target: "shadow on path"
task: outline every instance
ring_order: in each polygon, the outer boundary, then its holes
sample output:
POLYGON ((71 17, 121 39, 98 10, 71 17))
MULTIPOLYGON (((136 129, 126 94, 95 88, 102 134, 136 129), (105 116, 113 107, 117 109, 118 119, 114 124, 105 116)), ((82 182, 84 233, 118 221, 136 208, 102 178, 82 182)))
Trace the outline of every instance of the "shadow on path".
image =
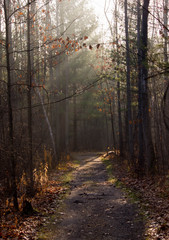
POLYGON ((127 200, 123 192, 112 184, 108 182, 108 177, 104 165, 99 157, 95 154, 91 154, 76 154, 74 157, 80 162, 80 166, 74 173, 74 179, 71 184, 71 193, 65 201, 66 207, 63 213, 63 217, 61 223, 56 226, 58 230, 57 235, 52 238, 56 240, 105 240, 103 239, 112 240, 144 240, 144 225, 136 205, 127 200))

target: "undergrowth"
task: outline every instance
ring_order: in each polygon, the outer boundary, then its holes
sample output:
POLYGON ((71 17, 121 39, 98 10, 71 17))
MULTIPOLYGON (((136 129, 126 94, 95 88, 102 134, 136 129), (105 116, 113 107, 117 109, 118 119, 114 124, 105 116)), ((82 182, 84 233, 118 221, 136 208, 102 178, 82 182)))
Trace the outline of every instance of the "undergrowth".
POLYGON ((52 170, 48 170, 48 176, 45 180, 41 178, 40 186, 34 197, 29 199, 36 214, 30 215, 26 215, 22 213, 22 200, 20 205, 20 211, 17 212, 13 211, 13 208, 9 208, 9 203, 7 208, 4 204, 4 208, 0 207, 0 238, 5 239, 52 239, 52 233, 56 227, 54 229, 54 226, 61 217, 62 215, 63 204, 63 200, 69 192, 70 187, 70 183, 73 178, 72 173, 75 168, 78 167, 78 163, 69 158, 67 158, 62 161, 52 170), (37 238, 37 232, 39 228, 39 235, 37 238))

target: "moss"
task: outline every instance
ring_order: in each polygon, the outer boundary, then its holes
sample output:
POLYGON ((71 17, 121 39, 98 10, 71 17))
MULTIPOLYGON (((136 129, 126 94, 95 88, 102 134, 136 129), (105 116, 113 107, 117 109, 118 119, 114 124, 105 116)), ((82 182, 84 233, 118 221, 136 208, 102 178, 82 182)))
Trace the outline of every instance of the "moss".
POLYGON ((112 161, 111 160, 106 158, 102 158, 103 163, 106 165, 106 169, 108 173, 108 174, 109 179, 107 180, 113 184, 115 184, 117 180, 113 175, 112 171, 113 169, 112 165, 112 161))
POLYGON ((140 197, 138 192, 136 192, 127 187, 126 186, 123 182, 117 179, 113 174, 113 164, 112 159, 107 158, 103 158, 102 160, 103 162, 106 166, 106 168, 108 175, 109 178, 108 181, 115 185, 117 188, 121 188, 126 194, 133 203, 138 203, 139 201, 139 197, 140 197))
POLYGON ((63 185, 66 184, 66 185, 69 184, 73 179, 72 172, 73 171, 69 172, 63 175, 60 180, 63 184, 63 185))

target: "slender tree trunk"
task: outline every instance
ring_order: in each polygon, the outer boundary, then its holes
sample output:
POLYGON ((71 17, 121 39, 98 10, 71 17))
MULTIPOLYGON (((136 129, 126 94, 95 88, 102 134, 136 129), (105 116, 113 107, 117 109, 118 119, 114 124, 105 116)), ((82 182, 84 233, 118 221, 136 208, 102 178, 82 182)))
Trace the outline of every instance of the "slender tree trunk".
MULTIPOLYGON (((118 119, 119 135, 119 144, 120 156, 122 157, 124 155, 123 146, 123 136, 122 125, 121 108, 121 92, 120 88, 119 73, 117 76, 118 81, 117 82, 117 93, 118 109, 118 119)), ((120 62, 119 59, 118 42, 118 21, 117 4, 117 0, 116 0, 115 7, 115 22, 116 36, 117 52, 118 56, 116 57, 118 58, 117 60, 118 66, 120 62)))
MULTIPOLYGON (((76 151, 78 147, 77 146, 77 101, 76 96, 74 96, 73 101, 73 150, 76 151)), ((73 92, 75 95, 76 89, 76 83, 74 83, 73 86, 73 92)))
MULTIPOLYGON (((61 147, 61 151, 63 152, 67 152, 69 151, 68 147, 69 148, 68 129, 68 100, 61 102, 60 105, 61 107, 60 122, 62 126, 60 129, 61 147)), ((60 83, 61 87, 61 91, 63 92, 63 96, 66 97, 67 97, 68 91, 68 85, 69 67, 68 56, 67 56, 63 54, 61 59, 64 63, 61 70, 62 72, 62 78, 60 83)), ((65 30, 65 23, 64 25, 65 19, 65 12, 66 6, 64 0, 60 5, 60 17, 61 23, 60 21, 61 27, 61 34, 63 34, 65 30)), ((64 51, 64 46, 63 49, 64 51)))
POLYGON ((11 31, 10 27, 9 11, 10 1, 6 0, 4 0, 4 6, 5 20, 6 40, 6 54, 7 74, 7 88, 8 96, 7 94, 8 106, 8 113, 9 133, 9 151, 11 168, 12 182, 12 193, 14 206, 17 211, 18 209, 17 191, 16 178, 16 157, 14 153, 14 138, 13 119, 12 101, 11 96, 12 92, 11 85, 12 80, 11 77, 11 71, 10 54, 10 50, 8 49, 11 49, 10 42, 10 37, 11 31))
MULTIPOLYGON (((168 62, 168 31, 166 27, 165 29, 164 27, 164 37, 165 35, 164 42, 164 60, 167 65, 168 62)), ((169 12, 168 7, 168 0, 164 0, 164 25, 167 27, 168 27, 168 10, 169 12)))
POLYGON ((127 79, 127 111, 128 129, 128 142, 129 152, 131 163, 133 160, 134 154, 133 137, 132 120, 131 103, 131 95, 130 73, 130 53, 129 42, 128 25, 128 21, 127 0, 125 0, 125 25, 126 43, 126 57, 127 73, 126 77, 127 79))
POLYGON ((148 84, 147 80, 148 74, 148 62, 147 58, 148 28, 148 14, 149 0, 144 0, 143 7, 142 23, 141 40, 141 50, 140 48, 141 56, 141 82, 142 102, 142 115, 143 133, 146 155, 146 165, 148 173, 153 173, 154 169, 154 161, 155 159, 154 148, 152 140, 151 128, 149 114, 149 109, 148 88, 148 84))
MULTIPOLYGON (((164 29, 164 60, 165 66, 168 66, 168 31, 165 27, 164 29)), ((169 153, 168 148, 168 144, 164 144, 163 149, 164 153, 163 151, 163 173, 166 173, 168 169, 169 164, 168 161, 168 155, 169 153)), ((168 26, 168 10, 169 12, 168 0, 164 0, 163 2, 164 8, 164 24, 167 28, 168 26)), ((165 143, 167 143, 169 138, 169 132, 167 131, 166 131, 165 127, 163 127, 162 132, 164 139, 165 143)), ((164 82, 165 80, 164 87, 166 90, 167 91, 169 84, 168 78, 167 73, 164 77, 164 82)), ((163 119, 163 123, 164 125, 164 120, 162 115, 161 118, 163 119)), ((167 97, 167 93, 166 91, 166 95, 167 97)))
MULTIPOLYGON (((55 137, 56 135, 55 139, 57 140, 55 140, 56 144, 56 149, 58 157, 59 159, 60 151, 60 116, 59 116, 61 111, 60 108, 60 103, 58 103, 55 107, 56 118, 55 127, 56 131, 55 129, 55 137)), ((60 86, 60 56, 57 56, 56 61, 57 59, 58 64, 56 66, 55 71, 56 87, 58 90, 59 93, 61 87, 60 86)), ((57 0, 56 1, 56 25, 57 27, 56 32, 58 37, 59 35, 59 27, 58 27, 60 23, 59 14, 59 5, 57 0)))
POLYGON ((121 94, 120 87, 120 83, 118 80, 117 85, 117 89, 118 105, 118 119, 119 135, 119 142, 120 156, 122 157, 124 155, 123 146, 123 137, 122 128, 122 124, 121 109, 121 94))
MULTIPOLYGON (((69 153, 69 100, 66 100, 65 103, 65 141, 66 153, 69 153)), ((69 74, 69 60, 67 55, 65 58, 66 69, 65 67, 65 72, 66 70, 65 79, 65 97, 69 96, 68 95, 68 90, 69 74)))
MULTIPOLYGON (((1 20, 2 22, 1 13, 0 16, 0 40, 2 37, 2 25, 1 20)), ((0 59, 2 59, 2 45, 0 45, 0 59)), ((0 67, 0 80, 2 80, 2 67, 0 67)), ((0 0, 0 8, 2 8, 2 0, 0 0)), ((1 100, 1 95, 0 98, 1 100)), ((0 84, 1 86, 1 82, 0 84)))
POLYGON ((109 108, 111 119, 112 132, 113 142, 114 149, 116 150, 116 140, 115 136, 114 123, 114 116, 112 110, 112 105, 110 101, 109 106, 109 108))
POLYGON ((101 83, 102 95, 102 100, 104 103, 104 110, 105 116, 106 130, 106 136, 107 134, 106 138, 107 142, 106 146, 106 150, 108 153, 109 145, 109 130, 108 123, 108 119, 106 111, 106 105, 104 100, 105 98, 102 84, 101 83))
MULTIPOLYGON (((49 47, 48 53, 49 59, 49 66, 48 64, 49 68, 49 80, 52 85, 53 83, 53 62, 52 49, 50 48, 50 44, 49 47)), ((51 18, 50 11, 50 7, 49 2, 46 6, 46 24, 45 22, 46 26, 46 30, 50 25, 51 27, 51 18)))
MULTIPOLYGON (((59 119, 60 127, 59 125, 60 146, 60 150, 62 154, 64 152, 66 147, 65 146, 65 102, 63 102, 59 103, 60 106, 59 119)), ((59 23, 60 27, 59 30, 60 30, 59 34, 63 33, 64 31, 65 26, 64 25, 64 6, 65 2, 63 0, 59 5, 59 23)), ((63 68, 64 64, 63 65, 59 64, 59 71, 60 75, 59 80, 59 84, 60 88, 59 91, 63 94, 65 93, 65 88, 64 90, 65 84, 65 76, 63 68)), ((60 56, 60 61, 63 62, 64 62, 63 57, 63 55, 60 56)), ((62 97, 65 96, 65 95, 62 95, 62 97)))
MULTIPOLYGON (((112 130, 113 144, 114 149, 116 150, 116 138, 115 131, 114 118, 115 114, 114 113, 114 107, 112 105, 112 101, 109 95, 109 93, 107 93, 107 96, 109 100, 109 105, 110 117, 112 130)), ((109 89, 109 86, 108 81, 106 81, 107 89, 109 89)))
POLYGON ((29 170, 29 181, 28 192, 31 194, 33 194, 34 189, 33 172, 33 148, 32 129, 32 81, 31 56, 31 28, 30 23, 31 25, 30 16, 30 0, 28 0, 27 15, 27 92, 28 110, 28 137, 29 155, 29 164, 28 162, 29 170))
MULTIPOLYGON (((4 130, 3 127, 3 116, 1 117, 0 115, 0 130, 1 128, 0 133, 1 140, 3 138, 3 134, 2 134, 4 130)), ((1 83, 2 79, 2 67, 0 67, 0 89, 2 89, 2 81, 1 83)), ((1 13, 0 15, 0 40, 2 37, 2 30, 1 17, 1 13)), ((2 59, 2 45, 0 45, 0 59, 2 59)), ((2 103, 2 97, 0 93, 0 108, 2 103)), ((2 0, 0 0, 0 8, 2 8, 2 0)), ((1 156, 1 150, 0 152, 0 158, 1 156)))
POLYGON ((137 5, 137 38, 138 56, 138 128, 139 126, 138 132, 139 130, 138 137, 138 146, 139 150, 138 157, 138 165, 139 171, 142 175, 143 173, 145 161, 144 154, 144 148, 143 131, 143 124, 142 126, 143 120, 143 115, 142 117, 143 108, 142 103, 143 105, 142 98, 142 91, 141 74, 141 37, 140 33, 141 19, 140 4, 140 0, 138 0, 137 5))

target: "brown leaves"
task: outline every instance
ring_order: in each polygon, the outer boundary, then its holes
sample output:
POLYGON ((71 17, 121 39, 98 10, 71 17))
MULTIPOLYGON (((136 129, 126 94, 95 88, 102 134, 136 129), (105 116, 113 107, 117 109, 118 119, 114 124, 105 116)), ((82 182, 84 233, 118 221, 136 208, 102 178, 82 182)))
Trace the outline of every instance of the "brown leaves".
POLYGON ((46 42, 47 38, 48 37, 44 36, 43 41, 46 42))
POLYGON ((58 165, 58 170, 49 175, 50 180, 44 184, 36 195, 31 202, 33 209, 37 209, 40 214, 35 214, 31 216, 25 216, 18 212, 14 212, 13 209, 1 204, 1 198, 0 201, 1 206, 0 211, 0 238, 4 239, 17 239, 15 240, 24 239, 36 239, 37 233, 39 226, 42 226, 50 216, 50 214, 55 214, 57 205, 58 207, 60 196, 66 192, 68 188, 64 181, 61 177, 66 173, 72 170, 72 165, 70 161, 70 156, 66 155, 61 164, 58 165), (43 212, 47 215, 44 217, 43 212))
POLYGON ((22 16, 23 14, 23 12, 19 12, 18 15, 18 16, 22 16))
MULTIPOLYGON (((44 33, 44 28, 42 26, 38 25, 39 29, 41 32, 43 47, 44 47, 51 50, 56 50, 55 54, 58 55, 63 53, 69 55, 70 53, 77 52, 81 49, 83 48, 87 48, 90 50, 96 49, 98 50, 100 48, 101 44, 99 43, 94 46, 90 45, 92 44, 87 44, 84 42, 83 41, 88 39, 88 36, 81 37, 79 40, 77 40, 75 35, 71 35, 73 36, 72 40, 70 37, 62 38, 63 37, 58 38, 54 38, 44 33)), ((45 29, 49 29, 48 25, 45 29)))
POLYGON ((58 47, 58 45, 57 44, 53 44, 52 47, 54 49, 58 47))
POLYGON ((18 222, 19 214, 18 216, 15 212, 14 214, 10 209, 5 209, 3 210, 5 211, 1 212, 1 216, 0 231, 0 238, 5 239, 13 239, 18 237, 18 232, 17 230, 18 226, 18 222))

